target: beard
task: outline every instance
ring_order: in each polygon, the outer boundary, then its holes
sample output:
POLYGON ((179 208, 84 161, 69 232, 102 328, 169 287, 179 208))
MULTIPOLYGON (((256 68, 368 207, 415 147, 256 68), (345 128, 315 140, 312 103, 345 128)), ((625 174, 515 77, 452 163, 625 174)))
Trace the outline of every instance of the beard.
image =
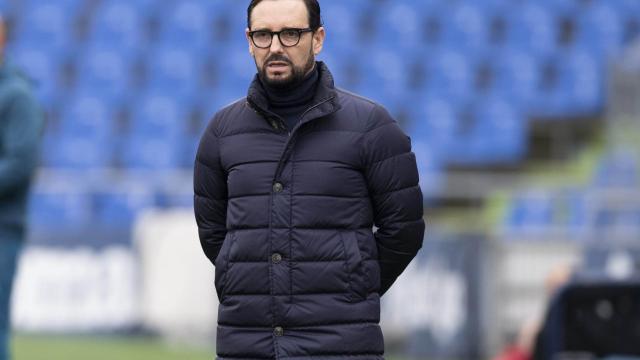
POLYGON ((260 79, 264 84, 270 87, 279 89, 292 87, 302 82, 305 77, 313 68, 315 64, 315 59, 311 50, 303 66, 296 66, 286 57, 284 55, 274 54, 268 57, 261 68, 256 64, 256 65, 260 79), (290 76, 273 78, 274 77, 269 77, 267 70, 268 64, 273 61, 284 62, 288 64, 291 70, 290 76))

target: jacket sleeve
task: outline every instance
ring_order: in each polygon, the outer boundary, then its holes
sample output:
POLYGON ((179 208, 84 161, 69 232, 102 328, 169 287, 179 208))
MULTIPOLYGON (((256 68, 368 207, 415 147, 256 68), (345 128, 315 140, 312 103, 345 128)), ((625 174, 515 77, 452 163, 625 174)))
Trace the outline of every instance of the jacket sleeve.
POLYGON ((226 215, 228 198, 226 173, 220 162, 220 152, 219 139, 214 130, 215 119, 210 124, 202 137, 198 148, 194 166, 194 210, 201 246, 208 259, 214 264, 227 232, 226 223, 226 215))
POLYGON ((3 120, 0 144, 0 196, 6 195, 30 181, 32 174, 38 163, 39 145, 42 133, 43 119, 40 109, 32 95, 25 90, 20 89, 13 94, 2 114, 3 120))
POLYGON ((411 150, 410 138, 404 134, 394 119, 379 105, 372 111, 371 127, 363 136, 363 147, 364 171, 374 212, 374 224, 378 228, 375 234, 378 252, 378 260, 381 273, 380 295, 384 294, 412 260, 422 246, 425 227, 423 216, 423 202, 422 193, 418 183, 418 174, 415 155, 411 150))

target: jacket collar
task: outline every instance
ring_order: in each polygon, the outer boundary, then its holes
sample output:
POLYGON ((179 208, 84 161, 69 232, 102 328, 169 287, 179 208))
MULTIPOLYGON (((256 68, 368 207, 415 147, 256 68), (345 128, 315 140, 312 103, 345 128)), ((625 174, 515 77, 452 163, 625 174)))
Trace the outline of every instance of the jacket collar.
MULTIPOLYGON (((340 106, 337 97, 337 93, 335 89, 333 77, 325 63, 321 61, 315 62, 319 70, 319 83, 310 106, 304 113, 299 125, 309 120, 328 115, 340 109, 340 106)), ((267 95, 265 90, 261 84, 257 74, 256 73, 248 91, 247 100, 252 107, 271 122, 275 118, 279 117, 269 110, 269 105, 267 95)))

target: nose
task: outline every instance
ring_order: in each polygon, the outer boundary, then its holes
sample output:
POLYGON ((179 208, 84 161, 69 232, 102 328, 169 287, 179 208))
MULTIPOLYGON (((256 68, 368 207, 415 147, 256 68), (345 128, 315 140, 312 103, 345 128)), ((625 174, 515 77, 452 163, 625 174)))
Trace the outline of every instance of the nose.
POLYGON ((278 34, 274 34, 272 40, 270 48, 270 51, 273 53, 282 53, 283 51, 283 47, 280 41, 279 35, 278 34))

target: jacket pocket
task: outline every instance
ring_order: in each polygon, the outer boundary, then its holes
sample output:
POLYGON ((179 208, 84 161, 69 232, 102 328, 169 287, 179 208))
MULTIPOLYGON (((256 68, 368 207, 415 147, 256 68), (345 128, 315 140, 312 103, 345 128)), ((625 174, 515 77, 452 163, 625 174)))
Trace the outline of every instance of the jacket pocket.
POLYGON ((361 252, 359 247, 357 238, 355 233, 351 231, 346 231, 341 233, 345 252, 345 265, 348 277, 348 289, 350 301, 362 300, 366 299, 368 291, 368 277, 365 272, 364 264, 361 252))
POLYGON ((224 291, 226 278, 226 274, 229 266, 229 251, 235 238, 234 233, 232 232, 227 232, 221 248, 216 258, 215 263, 215 279, 214 281, 217 295, 220 303, 224 300, 224 291))

